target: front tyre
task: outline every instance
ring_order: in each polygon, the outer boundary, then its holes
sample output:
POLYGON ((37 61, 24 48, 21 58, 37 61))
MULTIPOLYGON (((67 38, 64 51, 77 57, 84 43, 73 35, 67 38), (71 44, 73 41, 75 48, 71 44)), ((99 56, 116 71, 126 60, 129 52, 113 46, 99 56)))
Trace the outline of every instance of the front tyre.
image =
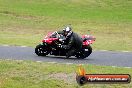
POLYGON ((49 52, 46 46, 40 44, 38 45, 37 45, 35 49, 35 53, 39 56, 45 56, 49 54, 49 52))

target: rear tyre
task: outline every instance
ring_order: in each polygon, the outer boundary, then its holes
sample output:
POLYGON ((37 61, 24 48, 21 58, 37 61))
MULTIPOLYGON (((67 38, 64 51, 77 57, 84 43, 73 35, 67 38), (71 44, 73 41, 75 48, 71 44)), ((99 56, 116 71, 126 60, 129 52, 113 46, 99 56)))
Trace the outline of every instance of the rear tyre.
POLYGON ((88 46, 83 47, 82 51, 76 54, 75 57, 83 59, 89 56, 92 52, 92 48, 89 44, 88 46))
POLYGON ((40 44, 38 45, 37 45, 35 49, 35 53, 39 56, 45 56, 49 54, 49 52, 46 46, 40 44))
POLYGON ((89 56, 92 52, 92 47, 89 45, 84 48, 85 58, 89 56))

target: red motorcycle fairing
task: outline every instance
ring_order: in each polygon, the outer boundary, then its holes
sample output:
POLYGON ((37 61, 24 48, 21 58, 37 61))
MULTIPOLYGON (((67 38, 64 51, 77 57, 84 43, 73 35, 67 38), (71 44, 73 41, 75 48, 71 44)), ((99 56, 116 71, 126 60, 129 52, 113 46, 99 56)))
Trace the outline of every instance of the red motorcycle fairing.
POLYGON ((88 45, 92 44, 95 40, 96 38, 94 36, 88 35, 83 35, 82 37, 83 41, 83 45, 88 45))
POLYGON ((44 38, 42 41, 43 43, 47 43, 50 44, 54 41, 59 39, 57 38, 55 38, 51 37, 53 33, 54 32, 49 32, 44 38))
MULTIPOLYGON (((96 38, 94 36, 88 35, 83 35, 82 37, 83 41, 83 45, 88 45, 92 44, 95 40, 96 38)), ((49 34, 41 41, 44 43, 52 44, 51 43, 53 42, 51 41, 58 40, 58 38, 53 38, 51 37, 53 33, 49 32, 51 33, 47 33, 49 34)))
POLYGON ((45 38, 47 39, 43 39, 42 42, 44 43, 45 42, 49 44, 51 44, 54 40, 58 40, 58 38, 45 38))

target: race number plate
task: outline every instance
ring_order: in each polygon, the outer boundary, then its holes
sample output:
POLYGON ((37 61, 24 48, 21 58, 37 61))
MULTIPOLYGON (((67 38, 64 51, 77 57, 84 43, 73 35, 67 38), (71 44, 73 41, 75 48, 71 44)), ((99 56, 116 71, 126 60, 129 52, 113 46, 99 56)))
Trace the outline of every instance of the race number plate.
POLYGON ((85 51, 88 51, 88 49, 85 49, 85 51))

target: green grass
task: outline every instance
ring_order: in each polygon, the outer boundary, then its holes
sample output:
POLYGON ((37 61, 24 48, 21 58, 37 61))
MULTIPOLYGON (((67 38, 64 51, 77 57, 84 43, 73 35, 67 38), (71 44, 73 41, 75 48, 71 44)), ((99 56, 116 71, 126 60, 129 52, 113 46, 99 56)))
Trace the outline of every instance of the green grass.
POLYGON ((43 36, 49 32, 49 31, 53 31, 62 29, 64 25, 71 24, 72 24, 73 28, 73 30, 81 35, 82 34, 89 34, 94 35, 97 39, 94 45, 93 44, 94 49, 99 50, 103 49, 108 50, 127 50, 132 51, 132 29, 132 1, 130 0, 82 0, 50 0, 0 0, 0 44, 17 45, 21 45, 34 46, 40 42, 43 38, 43 36))
MULTIPOLYGON (((0 60, 0 88, 80 88, 80 87, 76 82, 75 78, 76 74, 75 73, 78 68, 78 65, 72 64, 74 65, 69 65, 63 64, 40 62, 28 61, 10 60, 0 60)), ((100 66, 92 65, 86 64, 88 65, 83 65, 83 66, 88 74, 124 74, 128 74, 132 75, 132 68, 115 67, 105 66, 100 66)), ((91 84, 85 85, 81 88, 118 88, 116 87, 122 88, 127 87, 131 88, 132 86, 131 82, 130 84, 91 84)))

